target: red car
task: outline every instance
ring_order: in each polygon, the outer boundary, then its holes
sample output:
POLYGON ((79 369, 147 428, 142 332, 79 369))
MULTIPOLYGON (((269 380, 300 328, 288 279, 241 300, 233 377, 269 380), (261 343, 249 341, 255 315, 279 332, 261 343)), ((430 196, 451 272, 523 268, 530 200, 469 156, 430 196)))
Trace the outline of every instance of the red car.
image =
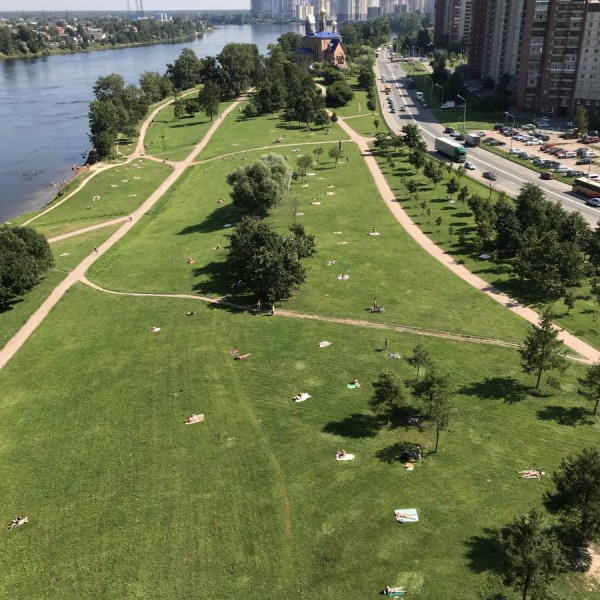
POLYGON ((541 151, 547 152, 553 148, 556 147, 552 144, 545 144, 547 145, 542 145, 540 148, 541 151))
POLYGON ((550 180, 554 179, 554 176, 552 172, 545 172, 541 174, 541 179, 546 180, 550 180))

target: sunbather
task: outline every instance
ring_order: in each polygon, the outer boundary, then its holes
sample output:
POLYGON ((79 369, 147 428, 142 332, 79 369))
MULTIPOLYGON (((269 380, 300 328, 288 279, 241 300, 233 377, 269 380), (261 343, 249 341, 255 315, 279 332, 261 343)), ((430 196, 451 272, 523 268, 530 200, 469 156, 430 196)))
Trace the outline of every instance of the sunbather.
POLYGON ((535 478, 540 479, 540 477, 545 474, 541 470, 535 469, 537 470, 524 470, 518 471, 518 472, 522 478, 535 478))
POLYGON ((159 327, 153 326, 149 331, 152 333, 156 333, 160 331, 162 329, 159 327))
POLYGON ((191 265, 195 264, 196 261, 192 258, 191 257, 187 260, 187 264, 191 264, 191 265))
POLYGON ((384 595, 402 595, 406 593, 406 589, 402 587, 393 587, 385 586, 387 587, 383 590, 384 595))
POLYGON ((194 413, 189 417, 187 418, 185 422, 186 424, 190 424, 204 421, 204 415, 202 414, 194 414, 194 413))
POLYGON ((346 452, 345 449, 341 449, 343 450, 337 452, 336 455, 338 458, 342 458, 346 456, 346 452))
POLYGON ((247 354, 239 355, 234 356, 234 360, 241 360, 245 359, 250 356, 250 353, 245 353, 247 354))
POLYGON ((20 516, 14 518, 8 528, 10 530, 9 531, 16 527, 28 522, 28 517, 20 516))
POLYGON ((360 384, 356 378, 353 378, 351 381, 351 385, 354 385, 356 388, 360 388, 360 384))

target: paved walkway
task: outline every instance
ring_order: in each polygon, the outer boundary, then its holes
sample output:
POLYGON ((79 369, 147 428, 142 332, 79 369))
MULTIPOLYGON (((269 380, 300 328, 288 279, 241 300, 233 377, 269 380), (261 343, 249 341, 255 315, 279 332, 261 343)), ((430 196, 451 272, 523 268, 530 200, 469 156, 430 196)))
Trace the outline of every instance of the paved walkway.
MULTIPOLYGON (((131 213, 131 220, 127 219, 121 227, 92 254, 83 259, 52 292, 42 304, 31 316, 25 324, 9 341, 0 351, 0 370, 9 361, 41 323, 70 287, 82 278, 94 262, 127 234, 130 230, 156 203, 178 179, 204 148, 223 120, 216 119, 203 138, 185 160, 174 165, 174 170, 140 207, 131 213)), ((143 149, 143 142, 146 131, 150 123, 165 103, 155 109, 142 125, 140 136, 136 149, 129 158, 128 162, 139 158, 143 149)), ((236 108, 241 101, 234 102, 222 113, 224 117, 236 108)), ((74 231, 64 235, 75 235, 74 231)))
MULTIPOLYGON (((349 136, 352 141, 357 144, 362 153, 380 194, 391 212, 412 238, 432 256, 459 277, 508 309, 531 323, 538 324, 540 315, 531 309, 514 300, 459 264, 449 255, 436 245, 423 233, 402 208, 386 180, 368 146, 368 141, 357 133, 340 118, 337 123, 349 136)), ((600 360, 600 352, 585 342, 570 333, 560 330, 559 337, 565 345, 589 363, 600 360)))

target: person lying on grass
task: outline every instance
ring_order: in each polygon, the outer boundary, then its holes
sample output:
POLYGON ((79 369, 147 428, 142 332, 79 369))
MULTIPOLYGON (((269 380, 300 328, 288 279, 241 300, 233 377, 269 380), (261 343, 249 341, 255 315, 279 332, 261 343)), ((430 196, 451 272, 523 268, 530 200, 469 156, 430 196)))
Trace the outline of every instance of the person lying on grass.
POLYGON ((522 478, 535 478, 539 479, 543 474, 544 476, 544 472, 538 469, 534 470, 524 470, 518 471, 518 472, 522 478))

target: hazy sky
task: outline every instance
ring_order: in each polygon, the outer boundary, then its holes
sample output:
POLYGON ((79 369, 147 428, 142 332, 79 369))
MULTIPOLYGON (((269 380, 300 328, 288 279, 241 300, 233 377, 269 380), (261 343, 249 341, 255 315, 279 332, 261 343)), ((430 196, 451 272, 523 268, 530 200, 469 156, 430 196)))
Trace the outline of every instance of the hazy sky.
MULTIPOLYGON (((8 12, 19 11, 30 11, 41 12, 41 10, 64 13, 65 10, 76 11, 94 10, 113 11, 118 10, 127 11, 127 0, 0 0, 0 14, 4 11, 8 12)), ((202 0, 143 0, 144 11, 160 11, 171 12, 179 10, 194 10, 198 11, 209 10, 250 10, 250 0, 202 0)), ((135 7, 135 0, 130 0, 131 7, 135 7)))

